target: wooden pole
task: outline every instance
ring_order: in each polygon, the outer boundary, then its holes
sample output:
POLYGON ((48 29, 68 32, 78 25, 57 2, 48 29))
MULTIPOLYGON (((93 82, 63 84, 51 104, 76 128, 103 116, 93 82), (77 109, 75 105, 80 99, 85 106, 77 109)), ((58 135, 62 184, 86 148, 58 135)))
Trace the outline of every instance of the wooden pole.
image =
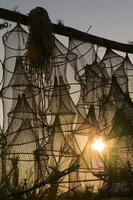
POLYGON ((57 174, 53 175, 39 183, 34 185, 34 186, 31 187, 24 190, 18 192, 14 194, 10 194, 9 197, 14 196, 19 196, 31 191, 32 191, 43 186, 45 186, 45 185, 59 182, 60 178, 61 178, 73 172, 79 168, 79 165, 73 165, 75 166, 70 166, 70 167, 62 171, 57 174))
MULTIPOLYGON (((96 36, 74 29, 70 27, 65 26, 57 24, 52 24, 53 28, 53 33, 54 33, 65 36, 69 37, 73 37, 73 38, 81 40, 86 42, 90 42, 97 45, 112 49, 129 53, 133 53, 133 46, 131 45, 125 44, 110 40, 96 36)), ((6 9, 0 8, 0 18, 3 19, 14 22, 19 22, 23 25, 28 25, 28 16, 17 12, 11 11, 6 9)))

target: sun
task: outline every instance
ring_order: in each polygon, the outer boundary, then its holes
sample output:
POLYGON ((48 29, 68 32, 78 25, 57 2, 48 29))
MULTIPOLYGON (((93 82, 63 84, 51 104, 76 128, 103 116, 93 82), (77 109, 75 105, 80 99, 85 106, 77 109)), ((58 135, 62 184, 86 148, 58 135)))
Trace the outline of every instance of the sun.
POLYGON ((102 138, 95 138, 94 141, 91 146, 93 150, 100 152, 103 152, 106 146, 102 138))

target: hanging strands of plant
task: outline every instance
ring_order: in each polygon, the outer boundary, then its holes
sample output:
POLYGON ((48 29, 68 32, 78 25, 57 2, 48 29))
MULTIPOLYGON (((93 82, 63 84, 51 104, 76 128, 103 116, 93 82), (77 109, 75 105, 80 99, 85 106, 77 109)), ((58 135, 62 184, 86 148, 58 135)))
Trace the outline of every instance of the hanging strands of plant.
POLYGON ((38 68, 46 66, 49 61, 49 59, 52 55, 53 53, 54 41, 52 31, 52 24, 50 20, 47 12, 44 8, 38 7, 30 11, 29 16, 29 36, 27 46, 28 50, 27 54, 29 61, 34 67, 38 68))

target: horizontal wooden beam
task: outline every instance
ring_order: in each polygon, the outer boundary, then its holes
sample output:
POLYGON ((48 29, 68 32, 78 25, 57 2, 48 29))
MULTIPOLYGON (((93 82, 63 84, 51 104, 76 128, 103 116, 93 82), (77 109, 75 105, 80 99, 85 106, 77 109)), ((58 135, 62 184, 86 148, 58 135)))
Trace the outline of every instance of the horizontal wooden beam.
MULTIPOLYGON (((129 53, 133 53, 133 46, 131 45, 125 44, 110 40, 100 37, 96 36, 83 32, 80 31, 70 27, 65 26, 58 24, 52 24, 53 28, 53 33, 55 33, 63 36, 72 37, 76 39, 78 39, 87 42, 91 42, 91 43, 99 45, 104 47, 109 48, 120 51, 129 53)), ((0 18, 3 19, 14 22, 19 22, 22 24, 27 26, 28 24, 28 16, 17 12, 11 11, 6 9, 0 8, 0 18)))

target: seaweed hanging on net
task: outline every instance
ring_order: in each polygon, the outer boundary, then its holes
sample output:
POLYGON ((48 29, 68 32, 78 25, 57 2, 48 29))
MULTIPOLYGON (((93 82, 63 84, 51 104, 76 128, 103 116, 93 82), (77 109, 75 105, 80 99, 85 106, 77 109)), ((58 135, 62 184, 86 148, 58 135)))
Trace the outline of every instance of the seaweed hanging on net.
POLYGON ((27 45, 28 50, 27 55, 28 58, 30 63, 31 63, 31 67, 40 68, 40 70, 44 70, 44 72, 46 72, 50 69, 48 69, 48 64, 50 61, 50 59, 53 55, 54 43, 54 39, 52 31, 52 25, 47 12, 44 8, 38 7, 30 11, 29 16, 29 35, 27 45))

